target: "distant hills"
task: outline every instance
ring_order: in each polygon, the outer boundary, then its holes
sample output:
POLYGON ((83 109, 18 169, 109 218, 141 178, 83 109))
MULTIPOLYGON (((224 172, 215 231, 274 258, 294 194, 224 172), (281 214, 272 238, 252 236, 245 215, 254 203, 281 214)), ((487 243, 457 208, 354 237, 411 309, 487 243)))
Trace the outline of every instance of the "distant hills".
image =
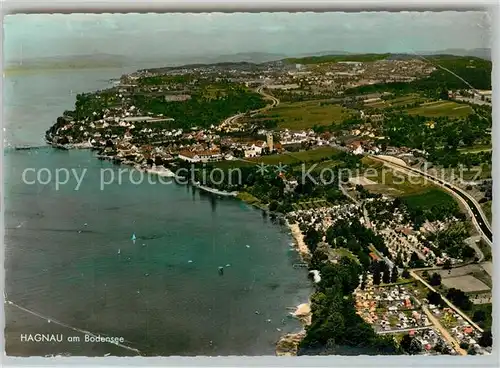
MULTIPOLYGON (((322 59, 328 56, 336 57, 340 60, 350 55, 378 55, 376 54, 366 54, 333 50, 296 54, 288 54, 257 52, 244 52, 232 54, 218 55, 182 56, 148 57, 144 58, 101 53, 91 54, 47 57, 30 59, 8 62, 5 66, 5 71, 51 69, 76 69, 99 68, 146 68, 166 66, 176 66, 190 64, 211 64, 233 62, 261 63, 287 59, 293 60, 303 58, 315 58, 322 59)), ((417 55, 442 55, 469 56, 476 57, 491 61, 491 49, 487 48, 469 49, 448 49, 436 51, 428 51, 418 52, 417 55)), ((414 54, 403 53, 381 54, 386 55, 390 58, 403 59, 414 56, 414 54)))
POLYGON ((491 48, 476 48, 471 50, 463 49, 447 49, 439 51, 434 51, 430 52, 420 53, 422 55, 449 55, 462 56, 467 57, 465 56, 477 57, 486 60, 491 61, 491 48))
POLYGON ((35 58, 31 58, 7 62, 5 66, 5 72, 12 72, 26 70, 41 70, 64 69, 80 69, 122 67, 127 66, 127 61, 123 56, 108 54, 87 54, 83 55, 57 56, 35 58))

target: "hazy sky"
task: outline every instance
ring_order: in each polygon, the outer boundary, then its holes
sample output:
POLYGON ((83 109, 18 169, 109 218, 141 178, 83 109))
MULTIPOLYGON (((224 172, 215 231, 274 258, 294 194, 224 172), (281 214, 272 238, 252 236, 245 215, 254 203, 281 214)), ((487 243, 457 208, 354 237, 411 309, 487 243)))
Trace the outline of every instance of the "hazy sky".
POLYGON ((240 52, 266 52, 289 54, 334 50, 356 52, 403 52, 440 50, 450 48, 462 48, 467 49, 489 47, 491 34, 489 17, 483 12, 414 12, 392 13, 373 12, 369 13, 283 13, 139 14, 10 15, 4 19, 4 50, 6 60, 18 60, 22 52, 24 58, 81 54, 104 53, 148 58, 153 57, 180 57, 184 55, 229 54, 240 52))

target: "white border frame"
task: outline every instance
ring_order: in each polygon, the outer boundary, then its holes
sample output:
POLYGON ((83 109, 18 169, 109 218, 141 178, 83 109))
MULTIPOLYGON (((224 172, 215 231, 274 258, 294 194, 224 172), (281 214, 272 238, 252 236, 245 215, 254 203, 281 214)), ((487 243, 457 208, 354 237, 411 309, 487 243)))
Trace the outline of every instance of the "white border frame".
MULTIPOLYGON (((173 12, 262 12, 283 11, 287 12, 362 11, 410 11, 477 10, 488 11, 491 16, 492 31, 493 91, 493 163, 492 172, 494 197, 500 194, 499 172, 500 168, 500 151, 495 148, 500 142, 500 130, 499 126, 500 114, 500 75, 496 64, 500 59, 499 34, 500 36, 499 0, 465 0, 418 1, 412 0, 350 0, 297 1, 245 0, 228 1, 162 0, 150 0, 146 2, 141 0, 75 1, 55 0, 51 1, 41 0, 0 0, 2 4, 2 16, 17 13, 130 13, 173 12)), ((500 299, 499 292, 500 286, 493 282, 493 353, 488 356, 467 356, 463 357, 443 356, 432 357, 420 356, 326 356, 276 357, 272 356, 252 357, 204 357, 118 358, 114 357, 100 358, 71 357, 67 358, 19 358, 2 356, 2 365, 9 366, 150 366, 193 367, 199 366, 216 367, 262 366, 277 367, 364 367, 368 366, 389 367, 500 367, 498 343, 500 334, 498 315, 500 299)), ((500 201, 494 201, 492 208, 494 214, 492 228, 500 228, 500 201)), ((0 310, 2 340, 0 346, 4 346, 4 329, 5 323, 2 302, 0 310)), ((3 197, 0 201, 1 215, 1 224, 0 231, 3 240, 4 230, 4 218, 3 197)), ((5 277, 4 268, 0 267, 0 284, 3 291, 5 277)), ((493 259, 498 259, 499 254, 496 248, 496 238, 494 236, 493 259)), ((0 162, 2 169, 0 176, 3 189, 3 154, 0 162)), ((499 272, 495 266, 493 279, 497 280, 499 272)), ((2 111, 2 128, 3 126, 3 100, 0 100, 0 107, 2 111)), ((3 246, 0 256, 3 265, 4 253, 3 246)), ((3 128, 0 133, 3 145, 3 128)), ((0 82, 3 91, 3 78, 0 82)), ((0 32, 3 37, 3 26, 0 32)))

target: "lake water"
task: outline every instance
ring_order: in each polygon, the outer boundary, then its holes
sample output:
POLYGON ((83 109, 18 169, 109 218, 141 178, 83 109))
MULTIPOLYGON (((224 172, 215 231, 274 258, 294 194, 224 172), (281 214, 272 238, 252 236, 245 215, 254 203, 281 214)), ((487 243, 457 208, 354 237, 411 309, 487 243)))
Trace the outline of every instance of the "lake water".
MULTIPOLYGON (((298 261, 288 230, 262 216, 261 212, 233 199, 217 199, 186 186, 143 183, 136 186, 125 177, 122 183, 115 182, 100 190, 100 176, 103 169, 119 170, 112 163, 97 160, 91 151, 62 151, 49 148, 18 151, 4 150, 5 206, 5 261, 7 298, 15 305, 6 304, 6 350, 9 355, 39 355, 65 353, 76 355, 135 355, 130 351, 110 344, 83 342, 83 334, 70 327, 105 336, 124 337, 125 344, 147 355, 273 355, 275 341, 284 333, 300 329, 299 323, 291 317, 289 308, 306 301, 312 290, 305 270, 291 267, 298 261), (75 169, 78 173, 86 172, 79 190, 75 191, 75 180, 57 189, 53 183, 28 185, 21 178, 26 167, 36 170, 45 168, 54 173, 57 168, 75 169), (64 335, 64 343, 21 342, 21 334, 56 333, 64 335), (66 341, 73 336, 81 336, 80 343, 66 341), (225 266, 223 276, 218 274, 218 266, 225 266), (130 238, 134 232, 138 238, 134 243, 130 238)), ((106 87, 110 78, 116 78, 126 71, 108 69, 30 73, 6 78, 4 100, 6 128, 4 137, 10 145, 42 145, 44 132, 64 110, 72 108, 76 94, 106 87)))

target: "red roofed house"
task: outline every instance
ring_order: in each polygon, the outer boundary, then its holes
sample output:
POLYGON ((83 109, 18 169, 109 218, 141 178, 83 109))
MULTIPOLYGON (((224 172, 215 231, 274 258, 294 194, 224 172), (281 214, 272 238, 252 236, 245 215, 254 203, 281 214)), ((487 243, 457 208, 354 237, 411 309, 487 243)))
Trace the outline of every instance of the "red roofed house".
POLYGON ((464 331, 465 334, 471 334, 473 332, 473 328, 470 326, 466 326, 468 327, 465 327, 463 331, 464 331))

